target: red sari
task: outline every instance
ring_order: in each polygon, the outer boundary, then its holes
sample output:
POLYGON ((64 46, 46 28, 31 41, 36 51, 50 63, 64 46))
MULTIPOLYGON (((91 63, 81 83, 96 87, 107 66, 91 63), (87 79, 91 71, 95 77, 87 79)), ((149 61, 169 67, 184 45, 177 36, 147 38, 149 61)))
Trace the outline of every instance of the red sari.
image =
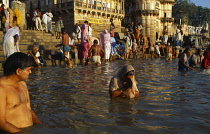
POLYGON ((210 64, 210 52, 207 52, 206 55, 205 55, 201 65, 201 67, 205 69, 209 68, 210 64))

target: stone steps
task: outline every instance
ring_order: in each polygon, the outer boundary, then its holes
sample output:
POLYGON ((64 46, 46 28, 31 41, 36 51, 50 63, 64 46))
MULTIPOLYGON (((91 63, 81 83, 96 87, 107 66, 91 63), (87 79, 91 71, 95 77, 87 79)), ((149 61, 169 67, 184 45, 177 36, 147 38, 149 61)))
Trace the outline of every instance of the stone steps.
MULTIPOLYGON (((58 51, 58 49, 54 47, 60 42, 60 40, 55 38, 56 37, 51 35, 51 34, 40 31, 26 30, 21 30, 20 35, 20 37, 19 48, 21 52, 26 53, 29 51, 27 50, 31 50, 31 46, 36 45, 38 46, 39 50, 43 55, 47 64, 47 65, 51 65, 51 60, 48 61, 48 56, 49 58, 51 54, 55 54, 56 51, 58 51)), ((0 47, 0 64, 5 61, 4 53, 1 44, 0 47)), ((2 44, 3 34, 1 30, 0 33, 0 43, 2 44)), ((1 68, 1 64, 0 65, 0 69, 1 68)))

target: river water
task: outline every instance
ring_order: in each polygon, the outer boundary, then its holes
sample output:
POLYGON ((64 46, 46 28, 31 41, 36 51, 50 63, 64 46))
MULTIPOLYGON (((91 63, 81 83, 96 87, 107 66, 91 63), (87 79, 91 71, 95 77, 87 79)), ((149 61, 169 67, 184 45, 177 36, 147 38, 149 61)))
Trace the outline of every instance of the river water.
POLYGON ((147 134, 174 134, 178 133, 187 134, 209 133, 210 129, 210 87, 209 82, 210 78, 210 74, 198 68, 193 71, 185 72, 181 72, 177 71, 177 59, 167 63, 164 59, 149 60, 140 59, 136 60, 118 61, 107 63, 103 63, 98 67, 93 65, 89 66, 83 66, 79 65, 73 68, 49 67, 45 67, 39 70, 35 68, 27 81, 32 107, 39 118, 43 123, 43 125, 36 125, 32 127, 25 133, 34 134, 109 134, 140 134, 138 133, 147 134), (136 99, 128 99, 122 98, 110 99, 108 92, 108 88, 110 79, 122 66, 128 64, 133 65, 136 71, 136 77, 141 95, 136 99))

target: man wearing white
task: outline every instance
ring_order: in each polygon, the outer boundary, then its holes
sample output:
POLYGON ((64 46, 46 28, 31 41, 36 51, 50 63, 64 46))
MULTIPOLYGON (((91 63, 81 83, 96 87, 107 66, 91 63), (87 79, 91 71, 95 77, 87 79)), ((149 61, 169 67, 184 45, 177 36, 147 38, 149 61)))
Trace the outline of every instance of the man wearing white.
POLYGON ((44 13, 42 17, 42 21, 44 25, 45 32, 48 32, 47 24, 48 20, 48 17, 46 13, 44 13))
POLYGON ((40 16, 41 18, 41 13, 37 7, 36 11, 37 13, 35 21, 36 26, 36 30, 39 30, 37 31, 42 30, 40 31, 44 30, 42 28, 41 21, 40 16))
POLYGON ((181 28, 180 26, 177 26, 176 33, 176 46, 179 46, 180 48, 182 40, 182 36, 181 31, 182 33, 181 28))
POLYGON ((9 29, 6 33, 3 38, 3 48, 4 54, 6 58, 8 57, 12 54, 16 52, 20 52, 19 49, 19 41, 20 37, 19 39, 20 32, 19 27, 15 26, 14 27, 9 29))
POLYGON ((48 17, 47 24, 48 32, 51 33, 52 31, 52 22, 53 14, 51 13, 51 9, 48 9, 48 12, 46 14, 48 17))

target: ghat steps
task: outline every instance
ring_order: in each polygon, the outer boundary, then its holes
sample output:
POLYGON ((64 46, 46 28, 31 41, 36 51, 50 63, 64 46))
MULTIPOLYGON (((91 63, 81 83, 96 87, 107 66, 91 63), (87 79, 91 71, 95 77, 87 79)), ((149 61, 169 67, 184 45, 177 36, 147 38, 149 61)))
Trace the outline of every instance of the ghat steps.
MULTIPOLYGON (((48 60, 50 55, 53 54, 55 54, 58 50, 59 49, 55 48, 55 44, 56 45, 61 41, 58 39, 56 39, 56 37, 49 33, 46 33, 42 31, 26 30, 21 30, 20 35, 20 39, 19 46, 20 52, 27 53, 29 49, 30 50, 33 45, 37 45, 39 49, 39 50, 43 55, 43 56, 46 61, 47 65, 50 65, 51 60, 48 60)), ((1 42, 0 49, 0 61, 1 63, 5 61, 4 54, 2 46, 3 37, 3 33, 1 30, 0 35, 0 44, 1 42)))

